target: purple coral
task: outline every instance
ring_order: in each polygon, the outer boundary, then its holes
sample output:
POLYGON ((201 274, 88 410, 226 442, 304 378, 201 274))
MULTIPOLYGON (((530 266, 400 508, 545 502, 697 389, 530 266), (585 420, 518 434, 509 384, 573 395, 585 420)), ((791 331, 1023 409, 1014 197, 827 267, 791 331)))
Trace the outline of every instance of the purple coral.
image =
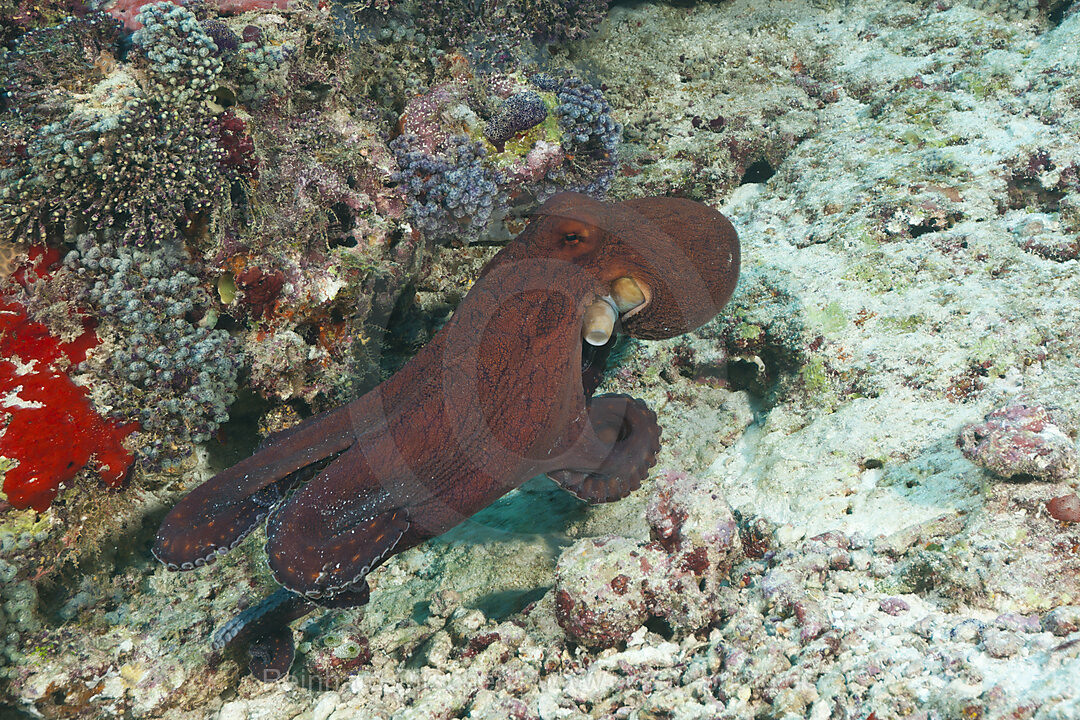
POLYGON ((415 135, 403 135, 390 142, 401 170, 392 178, 403 187, 408 198, 407 215, 428 239, 472 241, 485 227, 499 199, 498 175, 482 163, 486 150, 466 136, 453 136, 439 155, 428 154, 415 135))
POLYGON ((1079 468, 1074 442, 1062 428, 1063 424, 1057 417, 1057 412, 1040 405, 1017 402, 988 414, 984 422, 966 426, 960 433, 957 444, 964 456, 976 464, 1003 478, 1028 477, 1047 482, 1060 482, 1076 477, 1079 468))
POLYGON ((510 75, 478 73, 471 80, 459 79, 437 85, 409 101, 399 119, 402 135, 391 143, 401 169, 395 177, 410 200, 409 217, 428 239, 443 240, 458 237, 469 239, 479 233, 501 205, 514 209, 543 201, 559 191, 572 190, 602 197, 613 180, 621 128, 611 117, 610 107, 599 90, 575 78, 554 79, 538 73, 527 82, 510 75), (546 120, 551 113, 558 118, 558 123, 546 120))
POLYGON ((579 148, 593 146, 614 155, 622 127, 610 116, 611 108, 600 90, 578 78, 569 78, 560 85, 557 92, 559 103, 554 112, 559 118, 559 125, 568 133, 574 147, 579 148))
MULTIPOLYGON (((573 153, 577 164, 587 169, 573 173, 562 169, 548 177, 561 190, 571 190, 597 196, 605 195, 613 180, 617 166, 617 153, 623 127, 611 117, 611 107, 599 89, 577 78, 571 77, 558 84, 556 92, 558 103, 554 111, 564 135, 564 144, 568 153, 573 153)), ((535 75, 532 82, 542 89, 551 85, 550 78, 535 75)))
POLYGON ((206 19, 201 22, 202 29, 213 42, 217 49, 215 55, 219 56, 231 53, 239 48, 241 40, 224 22, 216 19, 206 19))

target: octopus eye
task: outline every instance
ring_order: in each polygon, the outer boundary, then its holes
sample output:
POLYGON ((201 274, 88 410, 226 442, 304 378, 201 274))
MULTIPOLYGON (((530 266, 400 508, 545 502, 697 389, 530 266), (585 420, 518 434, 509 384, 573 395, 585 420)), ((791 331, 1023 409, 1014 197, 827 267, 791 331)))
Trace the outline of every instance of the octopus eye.
POLYGON ((563 241, 564 245, 571 246, 578 244, 582 240, 579 234, 575 232, 566 232, 563 237, 563 241))

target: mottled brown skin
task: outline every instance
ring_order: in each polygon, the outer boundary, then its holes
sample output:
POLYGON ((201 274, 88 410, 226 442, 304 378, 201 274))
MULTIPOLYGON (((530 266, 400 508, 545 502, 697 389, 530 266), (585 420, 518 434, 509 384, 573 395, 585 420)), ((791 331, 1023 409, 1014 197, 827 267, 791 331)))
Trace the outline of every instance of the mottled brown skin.
MULTIPOLYGON (((365 575, 391 555, 447 531, 534 475, 545 473, 591 503, 615 500, 636 489, 655 460, 659 434, 654 415, 639 401, 618 395, 590 398, 595 380, 583 381, 581 327, 586 307, 608 292, 613 280, 629 275, 647 290, 648 302, 623 316, 622 332, 644 339, 666 338, 692 330, 711 319, 729 298, 738 277, 739 251, 736 234, 725 217, 704 205, 681 199, 649 198, 612 204, 565 192, 544 203, 526 229, 491 260, 445 327, 397 374, 349 405, 315 417, 271 438, 255 455, 212 478, 178 503, 162 523, 154 553, 172 569, 190 569, 226 552, 269 513, 266 550, 275 579, 299 598, 338 605, 366 595, 365 575), (282 504, 281 500, 304 467, 336 455, 329 465, 282 504)), ((277 647, 283 641, 280 628, 266 628, 264 645, 277 647)), ((283 614, 279 597, 275 618, 283 614)))

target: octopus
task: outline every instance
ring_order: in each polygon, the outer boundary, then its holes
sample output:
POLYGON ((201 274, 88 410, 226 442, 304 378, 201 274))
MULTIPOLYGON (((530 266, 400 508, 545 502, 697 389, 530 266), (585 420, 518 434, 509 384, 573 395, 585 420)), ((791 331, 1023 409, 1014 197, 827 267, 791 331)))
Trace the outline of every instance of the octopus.
POLYGON ((609 352, 619 333, 645 340, 670 338, 696 329, 713 318, 728 301, 736 285, 740 264, 738 236, 726 216, 688 199, 653 197, 606 203, 578 193, 561 193, 544 202, 521 233, 491 259, 445 326, 401 370, 352 403, 309 418, 266 439, 254 454, 195 488, 169 511, 158 532, 152 553, 171 570, 188 571, 213 562, 265 521, 267 562, 280 588, 218 629, 211 643, 214 651, 246 646, 251 673, 267 682, 287 674, 294 656, 291 622, 319 607, 351 607, 368 601, 367 575, 390 557, 449 530, 532 477, 544 475, 589 504, 620 500, 641 486, 660 449, 657 416, 641 401, 620 393, 594 396, 609 352))

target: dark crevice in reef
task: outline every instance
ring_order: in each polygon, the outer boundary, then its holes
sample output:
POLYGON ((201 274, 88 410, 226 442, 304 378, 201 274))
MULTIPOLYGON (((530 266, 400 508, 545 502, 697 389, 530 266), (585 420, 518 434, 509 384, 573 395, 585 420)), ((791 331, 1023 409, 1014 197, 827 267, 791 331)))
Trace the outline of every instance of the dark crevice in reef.
POLYGON ((741 178, 740 185, 765 182, 775 174, 775 170, 768 161, 761 159, 751 164, 746 170, 741 178))
POLYGON ((528 606, 538 601, 551 589, 548 585, 524 590, 507 590, 480 597, 475 603, 475 607, 483 612, 489 619, 501 620, 519 612, 528 606))
POLYGON ((930 217, 918 224, 910 226, 909 232, 912 239, 930 233, 943 231, 952 227, 963 218, 963 214, 956 212, 945 213, 944 217, 930 217))
POLYGON ((1048 21, 1051 28, 1055 28, 1060 25, 1066 13, 1073 4, 1072 0, 1066 0, 1062 2, 1056 2, 1053 0, 1043 0, 1040 4, 1048 8, 1047 17, 1048 21))
POLYGON ((665 618, 657 616, 652 616, 643 624, 648 630, 668 640, 674 638, 674 632, 670 624, 665 618))
POLYGON ((1054 212, 1058 210, 1061 202, 1066 193, 1055 188, 1047 188, 1042 185, 1037 178, 1029 177, 1019 173, 1013 175, 1007 184, 1008 200, 1008 209, 1019 209, 1030 208, 1047 212, 1054 212))

